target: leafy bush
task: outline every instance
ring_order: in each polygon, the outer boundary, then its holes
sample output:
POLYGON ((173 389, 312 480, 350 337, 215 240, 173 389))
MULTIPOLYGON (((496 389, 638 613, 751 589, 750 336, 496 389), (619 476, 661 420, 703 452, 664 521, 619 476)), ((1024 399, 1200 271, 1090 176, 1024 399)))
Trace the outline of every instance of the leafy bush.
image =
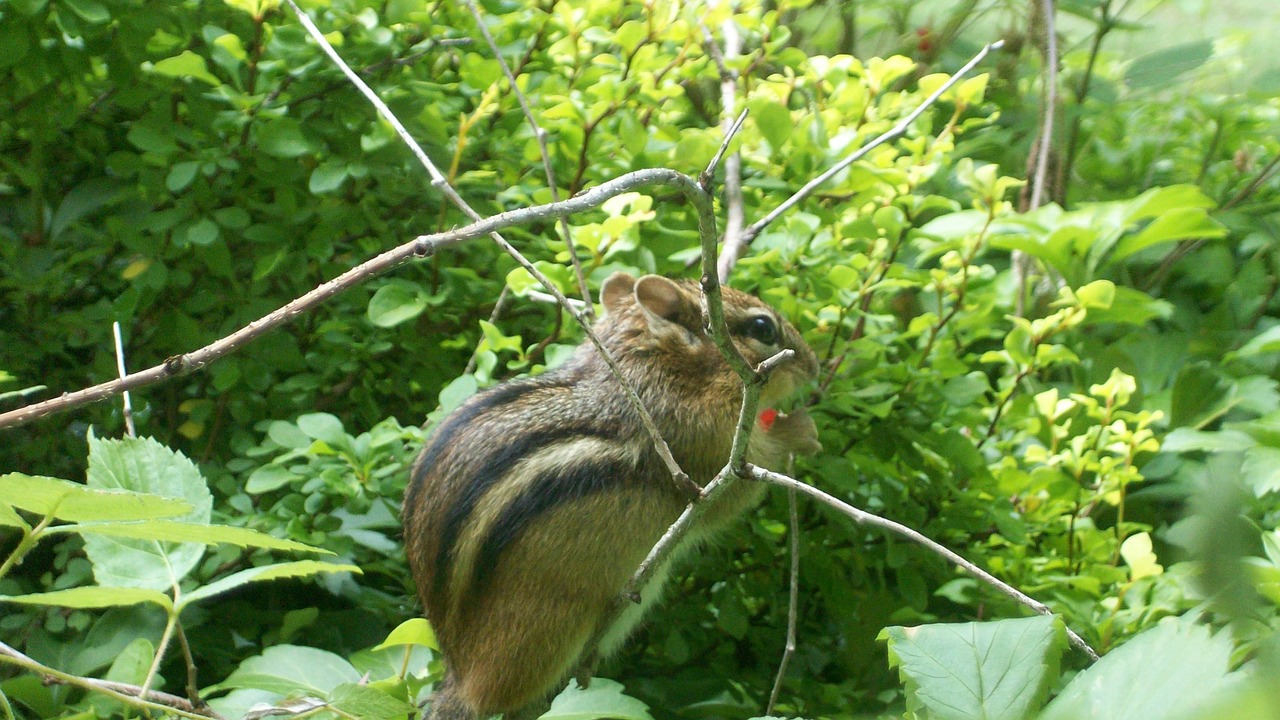
MULTIPOLYGON (((1161 91, 1157 82, 1189 82, 1188 65, 1231 61, 1195 46, 1131 61, 1100 51, 1101 40, 1126 28, 1106 0, 1061 5, 1084 20, 1063 60, 1063 112, 1047 206, 1029 210, 1023 180, 1039 122, 1042 36, 1011 30, 989 73, 961 80, 893 142, 878 146, 758 235, 732 277, 792 318, 823 361, 813 409, 826 451, 796 469, 803 480, 937 540, 1052 607, 1058 618, 1027 618, 1021 606, 924 549, 802 501, 794 530, 778 493, 727 542, 693 559, 655 621, 601 671, 606 679, 560 697, 552 716, 712 717, 760 714, 786 638, 787 541, 798 532, 802 558, 798 645, 774 714, 811 717, 906 711, 917 717, 1067 717, 1087 706, 1117 717, 1273 717, 1280 584, 1277 288, 1277 100, 1161 91), (1065 625, 1106 656, 1093 666, 1063 641, 1065 625)), ((137 422, 153 440, 96 440, 123 432, 121 411, 105 404, 15 430, 0 444, 3 640, 32 661, 1 653, 0 705, 23 717, 123 715, 120 698, 37 682, 35 671, 98 677, 178 693, 189 683, 231 717, 260 702, 367 717, 403 717, 440 675, 429 631, 417 620, 395 519, 412 459, 431 426, 479 388, 557 363, 582 336, 560 309, 530 300, 535 281, 493 245, 464 243, 352 290, 202 371, 133 394, 137 422), (276 563, 268 550, 305 547, 332 558, 276 563), (79 477, 88 461, 88 488, 43 476, 79 477), (141 494, 104 494, 103 482, 141 494)), ((434 194, 415 160, 282 7, 270 0, 168 3, 27 0, 0 6, 0 294, 0 321, 15 337, 0 362, 0 409, 116 376, 108 325, 122 322, 130 368, 146 367, 213 341, 393 245, 468 221, 434 194)), ((786 3, 730 9, 616 1, 538 5, 489 3, 480 11, 545 133, 560 198, 645 166, 698 174, 722 143, 720 72, 702 34, 732 19, 747 50, 723 60, 750 115, 738 136, 747 222, 764 216, 817 174, 903 120, 970 54, 976 3, 957 3, 920 34, 909 3, 786 3), (864 12, 861 37, 830 14, 864 12), (884 50, 884 58, 830 52, 860 44, 884 50)), ((465 5, 341 0, 305 3, 341 54, 389 104, 462 196, 485 216, 550 200, 537 139, 465 5)), ((653 186, 567 220, 591 287, 616 270, 682 275, 697 253, 697 214, 677 192, 653 186)), ((567 295, 576 293, 569 248, 553 222, 510 229, 507 236, 567 295)), ((1042 22, 1007 9, 1019 28, 1042 22)))

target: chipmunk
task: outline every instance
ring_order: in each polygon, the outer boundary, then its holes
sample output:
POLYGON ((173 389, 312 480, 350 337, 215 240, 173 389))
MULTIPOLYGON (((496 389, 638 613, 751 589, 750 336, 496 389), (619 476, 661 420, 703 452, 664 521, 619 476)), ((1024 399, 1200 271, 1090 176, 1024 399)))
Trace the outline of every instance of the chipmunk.
MULTIPOLYGON (((690 499, 677 486, 609 368, 591 343, 583 343, 565 365, 539 376, 510 381, 476 395, 452 412, 436 429, 413 468, 403 510, 406 548, 412 573, 443 652, 447 675, 432 697, 429 719, 472 720, 501 712, 509 718, 536 718, 585 658, 606 656, 616 650, 659 592, 671 560, 666 563, 595 649, 586 647, 609 605, 690 499)), ((697 283, 616 272, 602 284, 601 299, 605 313, 593 328, 649 411, 678 464, 699 486, 706 486, 727 462, 741 403, 742 385, 704 329, 697 283)), ((816 376, 817 359, 796 330, 774 310, 750 294, 723 288, 724 313, 735 344, 753 366, 788 348, 795 354, 773 372, 761 393, 761 407, 770 408, 816 376)), ((800 411, 756 423, 748 447, 747 461, 780 470, 790 454, 819 451, 814 421, 800 411)), ((716 498, 672 557, 706 539, 763 499, 764 485, 741 479, 716 498)))

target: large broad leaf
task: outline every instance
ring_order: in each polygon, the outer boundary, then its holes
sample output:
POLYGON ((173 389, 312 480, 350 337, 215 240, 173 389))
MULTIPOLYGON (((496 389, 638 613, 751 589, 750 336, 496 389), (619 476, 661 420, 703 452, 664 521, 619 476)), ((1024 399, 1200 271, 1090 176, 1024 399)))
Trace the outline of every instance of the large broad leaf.
POLYGON ((1130 65, 1125 75, 1125 82, 1132 89, 1165 87, 1181 75, 1199 67, 1213 56, 1213 40, 1201 40, 1181 44, 1150 53, 1139 58, 1130 65))
POLYGON ((1202 717, 1204 708, 1236 681, 1229 671, 1233 644, 1227 632, 1214 636, 1208 628, 1180 619, 1164 622, 1132 639, 1077 676, 1047 708, 1041 720, 1070 720, 1087 718, 1091 720, 1177 720, 1202 717))
POLYGON ((1191 207, 1180 207, 1162 214, 1139 232, 1125 237, 1118 242, 1112 251, 1110 258, 1110 262, 1118 262, 1138 252, 1154 245, 1190 239, 1214 239, 1226 237, 1227 232, 1226 228, 1208 215, 1204 209, 1191 207))
MULTIPOLYGON (((123 489, 156 494, 183 500, 193 509, 179 520, 206 526, 210 518, 212 499, 203 478, 194 464, 182 455, 149 438, 99 439, 91 435, 89 439, 90 452, 87 484, 96 489, 123 489)), ((95 578, 100 585, 145 588, 164 590, 172 587, 193 568, 205 551, 204 543, 179 543, 90 535, 85 538, 86 551, 93 565, 95 578)))
POLYGON ((593 720, 597 718, 613 718, 619 720, 653 720, 644 703, 624 694, 622 685, 612 680, 597 678, 591 681, 589 688, 583 690, 574 682, 556 697, 548 711, 539 720, 593 720))
POLYGON ((290 645, 278 645, 266 649, 262 654, 243 661, 227 679, 210 688, 206 688, 203 694, 208 694, 216 690, 231 688, 256 689, 285 695, 290 694, 324 696, 341 684, 359 682, 361 675, 347 660, 333 653, 313 648, 290 645))
POLYGON ((920 717, 943 719, 1022 720, 1040 707, 1058 674, 1059 660, 1066 643, 1062 623, 1055 618, 1043 616, 983 623, 939 624, 916 627, 889 627, 879 637, 887 640, 890 665, 898 667, 906 688, 908 709, 920 717))
MULTIPOLYGON (((129 491, 93 489, 80 484, 56 478, 10 473, 0 476, 0 503, 42 516, 51 516, 63 520, 83 522, 128 521, 179 516, 191 512, 192 506, 185 501, 129 491)), ((12 524, 1 520, 0 524, 12 524)))
POLYGON ((329 699, 331 705, 349 717, 355 717, 367 720, 400 720, 414 715, 415 707, 374 687, 350 683, 337 686, 329 699))
POLYGON ((306 577, 323 573, 342 572, 361 573, 357 566, 327 563, 316 561, 296 561, 251 568, 236 573, 199 588, 183 597, 176 606, 180 610, 193 603, 237 588, 250 583, 277 579, 306 577))

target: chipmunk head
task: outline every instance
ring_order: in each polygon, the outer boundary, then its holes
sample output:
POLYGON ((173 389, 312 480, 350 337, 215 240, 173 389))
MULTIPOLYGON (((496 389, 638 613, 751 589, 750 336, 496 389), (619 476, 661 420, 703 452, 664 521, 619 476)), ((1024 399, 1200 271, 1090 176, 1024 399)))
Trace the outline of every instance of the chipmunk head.
MULTIPOLYGON (((670 279, 655 275, 646 275, 637 279, 626 273, 615 273, 603 283, 601 296, 612 334, 617 333, 628 348, 647 354, 666 356, 663 361, 686 367, 692 378, 711 368, 727 371, 727 366, 704 326, 699 285, 695 281, 670 279)), ((726 322, 734 344, 747 362, 755 366, 784 350, 791 349, 795 355, 776 369, 762 392, 761 402, 768 406, 780 401, 814 378, 817 372, 817 359, 795 328, 774 309, 754 296, 723 286, 722 295, 726 322)))

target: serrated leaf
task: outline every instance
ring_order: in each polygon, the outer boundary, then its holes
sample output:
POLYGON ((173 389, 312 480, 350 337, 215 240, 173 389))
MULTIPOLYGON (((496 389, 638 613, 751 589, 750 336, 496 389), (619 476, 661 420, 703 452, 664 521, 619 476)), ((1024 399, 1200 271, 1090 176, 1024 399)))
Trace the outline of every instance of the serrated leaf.
POLYGON ((344 658, 328 651, 293 645, 276 645, 265 650, 259 655, 246 659, 222 682, 205 690, 206 693, 229 688, 252 688, 286 695, 290 694, 324 696, 341 684, 358 682, 361 674, 344 658))
POLYGON ((183 500, 124 490, 102 490, 56 478, 11 473, 0 476, 0 503, 43 516, 51 514, 58 519, 76 522, 130 521, 181 516, 192 511, 193 505, 183 500))
POLYGON ((1039 708, 1057 677, 1060 658, 1066 644, 1062 623, 1054 617, 1038 617, 977 623, 927 625, 916 627, 889 627, 879 637, 887 641, 890 665, 898 668, 906 687, 908 709, 918 716, 944 720, 976 718, 987 720, 1023 720, 1039 708))
POLYGON ((402 645, 420 645, 439 650, 439 646, 434 631, 429 622, 424 618, 413 618, 402 623, 393 630, 384 641, 374 648, 375 650, 402 645))
POLYGON ((352 565, 328 563, 311 560, 275 564, 246 569, 196 589, 182 597, 177 605, 180 610, 191 604, 237 588, 250 583, 268 581, 277 579, 306 577, 326 573, 342 572, 361 573, 359 568, 352 565))
POLYGON ((334 554, 330 551, 291 540, 279 538, 247 528, 229 526, 188 523, 159 520, 154 520, 146 522, 72 525, 59 527, 58 530, 86 534, 174 542, 197 542, 207 545, 228 544, 246 548, 258 548, 327 554, 334 554))
MULTIPOLYGON (((88 485, 100 489, 126 489, 181 499, 191 506, 191 511, 177 519, 187 523, 208 524, 211 512, 212 498, 198 469, 189 459, 149 438, 100 439, 89 435, 88 485)), ((205 551, 204 544, 188 543, 179 544, 91 535, 85 538, 85 548, 93 566, 95 578, 99 584, 160 590, 171 588, 193 568, 205 551)))
POLYGON ((1069 720, 1077 718, 1093 720, 1121 720, 1155 718, 1170 720, 1201 717, 1200 709, 1233 678, 1229 671, 1233 646, 1228 631, 1213 635, 1209 629, 1184 619, 1165 622, 1133 638, 1078 675, 1048 707, 1040 720, 1069 720))
POLYGON ((1253 490, 1256 497, 1260 498, 1267 494, 1280 491, 1280 448, 1258 446, 1247 449, 1241 469, 1242 480, 1253 490))
POLYGON ((599 718, 609 718, 617 720, 652 720, 646 704, 625 694, 623 685, 608 679, 594 678, 587 689, 582 689, 574 681, 554 699, 549 710, 541 716, 539 720, 595 720, 599 718))
POLYGON ((174 607, 168 595, 158 591, 138 588, 87 586, 49 592, 14 596, 0 596, 0 601, 29 605, 52 606, 82 609, 92 609, 134 605, 142 603, 152 603, 168 609, 174 607))

